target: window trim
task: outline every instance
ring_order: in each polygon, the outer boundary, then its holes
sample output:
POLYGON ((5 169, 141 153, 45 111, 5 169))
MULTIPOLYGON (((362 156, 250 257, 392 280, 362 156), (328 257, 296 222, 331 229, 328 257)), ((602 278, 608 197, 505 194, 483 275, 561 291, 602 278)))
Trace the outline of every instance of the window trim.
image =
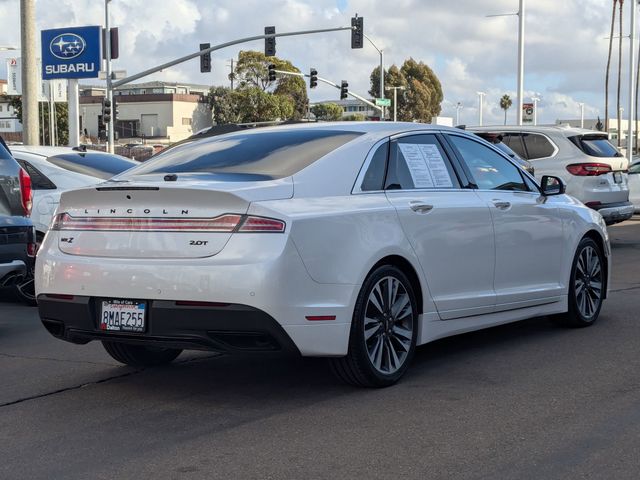
MULTIPOLYGON (((391 141, 391 137, 385 137, 377 142, 376 141, 367 154, 353 185, 351 192, 351 194, 368 194, 384 192, 386 190, 362 190, 361 187, 365 176, 375 154, 379 148, 387 142, 391 141)), ((386 178, 386 171, 388 167, 389 156, 387 152, 387 157, 385 169, 385 180, 386 178)))
POLYGON ((463 167, 469 178, 473 178, 473 176, 469 170, 464 159, 460 157, 461 154, 449 140, 450 135, 468 139, 469 140, 477 143, 493 151, 509 162, 520 174, 523 178, 523 184, 525 176, 537 187, 538 191, 499 190, 493 189, 481 189, 474 183, 472 183, 474 190, 480 192, 502 192, 509 193, 534 194, 537 196, 543 195, 538 183, 533 176, 523 169, 511 158, 492 144, 486 144, 478 140, 481 137, 474 138, 469 135, 461 134, 457 132, 448 132, 445 136, 451 147, 455 153, 456 157, 463 167))

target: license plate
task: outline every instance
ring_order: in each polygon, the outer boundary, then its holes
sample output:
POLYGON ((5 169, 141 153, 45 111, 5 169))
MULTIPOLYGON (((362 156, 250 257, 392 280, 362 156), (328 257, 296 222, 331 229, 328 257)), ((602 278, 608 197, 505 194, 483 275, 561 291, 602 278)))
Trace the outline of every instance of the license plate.
POLYGON ((121 300, 111 299, 102 301, 100 316, 100 329, 106 331, 137 332, 144 332, 145 328, 146 303, 132 300, 121 300))
POLYGON ((620 172, 614 172, 613 176, 615 184, 616 183, 622 183, 622 173, 620 172))

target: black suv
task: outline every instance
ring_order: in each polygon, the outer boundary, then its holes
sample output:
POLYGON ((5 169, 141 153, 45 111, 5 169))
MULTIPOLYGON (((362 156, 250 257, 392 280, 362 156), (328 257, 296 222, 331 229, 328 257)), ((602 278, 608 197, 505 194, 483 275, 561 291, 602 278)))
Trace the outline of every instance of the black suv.
POLYGON ((0 287, 13 286, 22 280, 33 267, 35 248, 35 232, 31 221, 28 217, 31 211, 32 201, 31 180, 29 176, 12 157, 3 139, 0 136, 0 287))

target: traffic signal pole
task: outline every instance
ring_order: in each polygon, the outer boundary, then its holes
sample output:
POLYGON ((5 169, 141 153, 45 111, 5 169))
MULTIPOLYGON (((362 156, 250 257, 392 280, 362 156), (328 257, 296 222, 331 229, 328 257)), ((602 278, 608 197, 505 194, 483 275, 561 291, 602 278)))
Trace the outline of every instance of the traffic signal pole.
MULTIPOLYGON (((372 107, 382 112, 383 108, 367 100, 363 97, 347 89, 347 94, 372 107)), ((284 71, 278 70, 273 70, 279 74, 293 76, 305 77, 309 78, 311 75, 295 72, 284 71)), ((317 80, 329 85, 330 85, 339 90, 341 90, 341 86, 327 79, 317 76, 317 80)))
MULTIPOLYGON (((269 34, 259 35, 242 38, 210 47, 210 48, 198 51, 144 71, 130 76, 117 81, 112 82, 110 73, 107 74, 107 84, 109 89, 114 89, 149 75, 182 63, 208 53, 226 48, 227 47, 261 39, 277 37, 296 36, 347 30, 353 30, 352 26, 340 27, 332 28, 269 34)), ((111 0, 104 0, 108 3, 111 0)), ((110 66, 107 61, 108 69, 110 66)))
MULTIPOLYGON (((109 16, 109 4, 111 0, 105 0, 105 37, 104 45, 106 60, 106 98, 110 105, 113 105, 113 87, 111 61, 111 50, 109 16)), ((107 123, 107 151, 113 154, 115 151, 114 118, 113 111, 107 123)))

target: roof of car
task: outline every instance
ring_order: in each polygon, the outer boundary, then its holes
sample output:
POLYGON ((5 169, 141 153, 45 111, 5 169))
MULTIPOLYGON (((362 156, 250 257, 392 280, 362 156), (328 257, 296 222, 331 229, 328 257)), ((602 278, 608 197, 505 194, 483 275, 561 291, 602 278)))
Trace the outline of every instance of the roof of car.
POLYGON ((487 132, 517 132, 521 131, 545 133, 549 135, 559 135, 568 136, 592 134, 599 134, 605 136, 609 135, 605 132, 578 128, 567 125, 540 126, 526 125, 518 126, 516 125, 497 125, 493 126, 475 126, 467 127, 467 130, 474 132, 476 131, 487 132))

